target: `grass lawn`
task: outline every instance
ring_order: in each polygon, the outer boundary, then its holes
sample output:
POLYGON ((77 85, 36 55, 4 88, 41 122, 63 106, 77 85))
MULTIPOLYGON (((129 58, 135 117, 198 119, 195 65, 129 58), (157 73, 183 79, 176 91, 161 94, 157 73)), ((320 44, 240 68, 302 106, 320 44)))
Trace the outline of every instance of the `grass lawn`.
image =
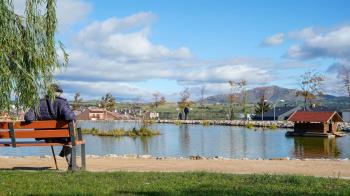
POLYGON ((49 194, 54 195, 99 195, 103 194, 114 195, 198 195, 291 195, 307 195, 311 194, 316 195, 350 195, 350 181, 339 179, 309 177, 297 176, 261 175, 238 175, 195 172, 197 173, 180 173, 130 172, 100 172, 96 173, 88 172, 76 172, 30 171, 10 171, 4 170, 0 172, 0 195, 45 195, 49 194))

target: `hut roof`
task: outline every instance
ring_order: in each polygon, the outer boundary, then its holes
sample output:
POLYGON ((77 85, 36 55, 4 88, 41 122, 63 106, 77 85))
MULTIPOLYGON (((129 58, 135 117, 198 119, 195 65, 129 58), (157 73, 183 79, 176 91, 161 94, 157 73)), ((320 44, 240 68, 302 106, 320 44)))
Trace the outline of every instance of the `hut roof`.
POLYGON ((106 109, 96 108, 88 108, 89 111, 93 113, 102 113, 108 111, 106 109))
POLYGON ((331 120, 335 122, 343 122, 343 120, 340 115, 336 112, 319 112, 301 111, 295 111, 288 119, 288 121, 299 122, 324 122, 322 123, 328 122, 331 120))

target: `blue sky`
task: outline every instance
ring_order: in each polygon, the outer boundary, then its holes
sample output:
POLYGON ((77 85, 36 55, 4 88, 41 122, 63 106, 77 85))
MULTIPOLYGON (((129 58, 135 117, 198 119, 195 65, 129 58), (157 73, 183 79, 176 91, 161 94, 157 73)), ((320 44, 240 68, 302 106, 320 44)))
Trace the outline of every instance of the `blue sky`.
POLYGON ((59 0, 57 6, 60 26, 58 38, 64 42, 70 55, 70 63, 67 71, 57 73, 56 79, 66 90, 66 96, 71 97, 75 92, 79 92, 88 99, 97 98, 108 92, 125 99, 139 97, 148 101, 154 92, 159 92, 171 100, 178 100, 178 92, 188 87, 193 93, 193 98, 197 97, 200 86, 206 86, 207 95, 229 92, 228 80, 246 79, 250 88, 263 85, 277 85, 290 88, 297 88, 297 79, 304 71, 315 70, 327 76, 328 92, 338 94, 331 87, 338 83, 336 73, 325 72, 330 69, 335 70, 338 65, 349 65, 350 53, 350 1, 324 0, 291 1, 293 0, 240 1, 178 0, 174 1, 148 0, 103 1, 93 0, 59 0))
POLYGON ((287 32, 301 29, 311 26, 322 27, 326 28, 349 23, 350 17, 349 9, 350 5, 350 1, 310 0, 305 1, 285 0, 281 1, 277 0, 269 1, 250 0, 246 1, 220 0, 222 1, 196 0, 158 1, 152 0, 136 1, 138 0, 120 1, 100 1, 92 1, 94 9, 89 19, 94 20, 103 20, 110 17, 117 17, 122 18, 136 13, 149 11, 157 15, 157 19, 152 28, 152 33, 150 37, 155 43, 160 43, 169 47, 174 48, 184 45, 190 47, 194 54, 199 57, 206 59, 229 58, 237 56, 250 56, 279 58, 285 52, 284 48, 262 49, 259 45, 263 39, 278 32, 287 32))

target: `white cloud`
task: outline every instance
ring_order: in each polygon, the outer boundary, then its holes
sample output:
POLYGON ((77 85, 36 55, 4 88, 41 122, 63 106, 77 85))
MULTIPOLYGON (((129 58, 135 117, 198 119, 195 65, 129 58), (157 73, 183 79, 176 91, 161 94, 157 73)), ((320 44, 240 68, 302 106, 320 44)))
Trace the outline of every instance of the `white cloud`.
POLYGON ((265 39, 262 44, 264 46, 273 46, 282 44, 284 40, 284 33, 280 33, 276 34, 272 36, 265 39))
POLYGON ((120 97, 125 97, 150 96, 151 92, 146 91, 139 88, 131 85, 127 83, 117 82, 111 82, 89 81, 77 81, 71 82, 73 81, 60 80, 59 83, 63 87, 65 92, 69 95, 73 94, 75 92, 80 92, 86 99, 86 97, 91 98, 96 98, 94 99, 101 97, 107 93, 107 92, 111 92, 114 95, 120 97))
POLYGON ((350 25, 346 25, 340 27, 325 31, 318 31, 313 28, 307 28, 300 31, 291 33, 292 38, 295 38, 301 41, 303 43, 293 45, 289 48, 288 52, 288 56, 292 58, 301 59, 309 59, 321 57, 332 58, 344 58, 348 59, 350 56, 350 25))
POLYGON ((68 29, 71 25, 73 25, 77 22, 83 20, 90 13, 92 9, 92 5, 86 1, 84 0, 58 0, 57 3, 57 17, 59 25, 59 30, 64 30, 68 29))
POLYGON ((81 40, 95 38, 95 36, 99 37, 108 36, 112 34, 129 32, 130 30, 140 28, 148 27, 154 22, 157 17, 153 13, 149 12, 142 12, 123 18, 117 18, 115 17, 109 18, 103 21, 96 21, 92 23, 86 27, 80 32, 79 37, 81 40))
POLYGON ((295 31, 293 31, 288 33, 289 37, 295 39, 306 39, 311 38, 316 36, 316 32, 317 30, 313 27, 308 27, 301 30, 295 31))
POLYGON ((209 82, 212 83, 226 83, 230 80, 239 80, 244 79, 252 83, 259 83, 263 81, 270 80, 271 77, 266 70, 248 65, 236 64, 232 64, 228 65, 217 65, 205 68, 201 70, 195 70, 188 72, 182 74, 182 76, 178 76, 178 80, 182 82, 193 83, 209 82))
POLYGON ((113 60, 122 62, 129 61, 152 60, 165 58, 170 59, 182 59, 191 58, 192 55, 189 49, 185 47, 181 47, 173 50, 162 45, 158 45, 151 42, 149 38, 149 25, 156 19, 155 15, 149 12, 143 12, 121 19, 115 18, 110 18, 104 21, 95 21, 81 31, 76 39, 78 46, 86 51, 87 50, 100 56, 113 59, 113 60))
MULTIPOLYGON (((72 45, 68 50, 70 57, 70 62, 66 71, 62 72, 56 74, 56 78, 61 82, 66 91, 71 94, 80 90, 83 96, 88 96, 97 98, 107 92, 112 92, 112 94, 118 96, 133 97, 142 96, 150 99, 152 93, 142 89, 137 86, 137 82, 141 82, 154 79, 168 80, 177 81, 179 86, 185 86, 194 87, 205 84, 209 88, 211 88, 210 93, 218 92, 223 92, 229 89, 228 80, 233 80, 246 79, 252 85, 273 80, 270 69, 279 65, 269 60, 264 59, 238 58, 233 60, 213 61, 207 61, 195 58, 187 47, 172 48, 159 44, 154 44, 150 38, 151 28, 153 23, 157 17, 152 12, 142 12, 123 18, 109 18, 103 21, 97 21, 93 22, 81 30, 73 39, 72 45)), ((173 99, 174 95, 166 95, 173 99)))
MULTIPOLYGON (((69 27, 82 20, 89 14, 92 9, 92 5, 86 1, 84 0, 58 0, 57 3, 57 9, 56 9, 58 24, 58 29, 61 31, 67 30, 69 27)), ((15 11, 17 14, 24 15, 25 9, 25 4, 26 0, 15 0, 14 3, 15 11)))

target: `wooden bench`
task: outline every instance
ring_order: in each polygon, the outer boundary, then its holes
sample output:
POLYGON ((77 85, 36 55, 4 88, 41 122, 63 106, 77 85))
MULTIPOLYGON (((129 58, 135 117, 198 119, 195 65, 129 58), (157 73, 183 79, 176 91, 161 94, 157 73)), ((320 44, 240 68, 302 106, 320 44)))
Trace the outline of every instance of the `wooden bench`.
POLYGON ((22 121, 12 122, 0 122, 0 147, 17 147, 40 146, 51 146, 51 148, 55 162, 56 168, 57 170, 57 163, 55 154, 52 146, 72 145, 72 170, 77 170, 77 161, 76 163, 77 155, 77 146, 80 145, 81 149, 81 169, 86 169, 85 147, 85 143, 82 138, 82 134, 80 128, 74 129, 74 123, 66 121, 46 120, 48 121, 35 121, 30 123, 22 121), (66 138, 66 142, 64 141, 57 140, 57 138, 66 138), (45 140, 35 140, 35 138, 45 138, 45 140), (30 141, 26 140, 25 141, 22 139, 31 139, 30 141))

